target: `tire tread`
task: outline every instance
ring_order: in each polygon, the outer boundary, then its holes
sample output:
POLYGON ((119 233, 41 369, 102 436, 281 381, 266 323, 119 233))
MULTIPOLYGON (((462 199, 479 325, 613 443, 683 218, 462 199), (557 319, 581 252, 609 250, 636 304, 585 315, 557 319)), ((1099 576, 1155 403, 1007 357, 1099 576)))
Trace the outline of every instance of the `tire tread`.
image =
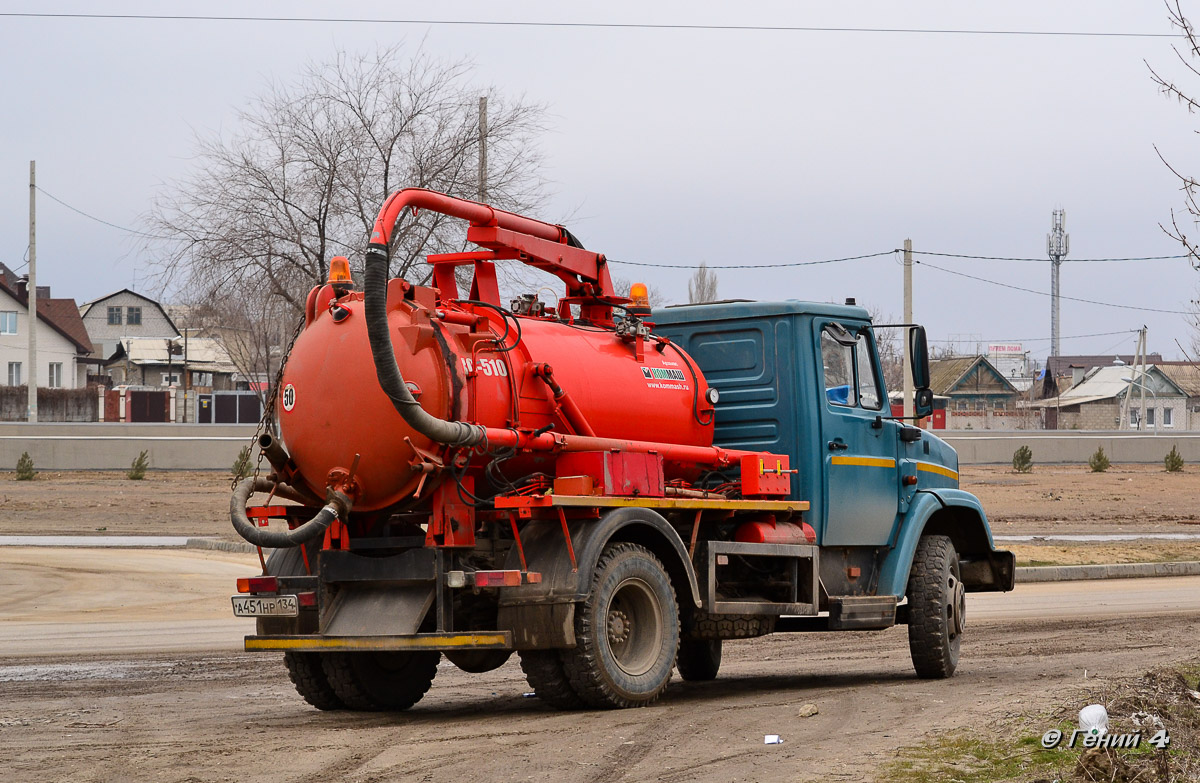
POLYGON ((915 552, 908 586, 910 651, 914 667, 919 677, 926 679, 940 679, 952 676, 957 666, 956 656, 951 654, 948 621, 945 615, 943 600, 944 581, 957 554, 949 537, 938 535, 921 537, 915 552))
MULTIPOLYGON (((578 605, 575 616, 577 645, 574 649, 562 651, 561 656, 564 672, 573 689, 587 705, 598 708, 623 708, 647 706, 658 700, 667 688, 670 678, 669 674, 654 693, 636 700, 622 696, 610 687, 602 675, 602 664, 595 651, 595 634, 605 632, 603 626, 597 629, 591 608, 587 602, 578 605)), ((630 543, 619 543, 607 546, 594 568, 591 590, 593 594, 606 574, 610 563, 631 554, 639 555, 652 561, 664 575, 669 593, 666 611, 678 612, 674 589, 661 563, 650 551, 639 545, 630 543)), ((675 660, 679 643, 677 634, 671 661, 675 660)))

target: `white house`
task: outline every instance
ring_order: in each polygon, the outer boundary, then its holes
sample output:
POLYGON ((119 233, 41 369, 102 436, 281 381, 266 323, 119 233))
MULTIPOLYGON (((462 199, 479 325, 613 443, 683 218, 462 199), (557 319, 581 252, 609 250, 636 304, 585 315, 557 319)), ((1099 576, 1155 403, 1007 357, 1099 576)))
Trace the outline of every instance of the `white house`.
MULTIPOLYGON (((87 385, 87 358, 92 354, 92 346, 82 323, 74 299, 51 299, 49 287, 38 286, 37 346, 38 386, 53 388, 81 388, 87 385)), ((28 349, 30 322, 25 281, 18 281, 16 288, 11 288, 0 276, 0 385, 18 386, 26 384, 29 378, 28 349)))

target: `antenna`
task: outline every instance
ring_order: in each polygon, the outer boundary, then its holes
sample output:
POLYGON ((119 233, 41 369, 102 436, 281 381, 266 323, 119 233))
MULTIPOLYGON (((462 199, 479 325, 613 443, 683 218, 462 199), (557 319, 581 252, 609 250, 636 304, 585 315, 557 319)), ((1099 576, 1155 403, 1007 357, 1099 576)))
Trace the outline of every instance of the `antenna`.
POLYGON ((1055 209, 1052 213, 1052 225, 1051 232, 1047 234, 1047 252, 1052 263, 1051 272, 1051 356, 1060 356, 1060 271, 1062 260, 1069 252, 1069 236, 1065 231, 1065 209, 1055 209))

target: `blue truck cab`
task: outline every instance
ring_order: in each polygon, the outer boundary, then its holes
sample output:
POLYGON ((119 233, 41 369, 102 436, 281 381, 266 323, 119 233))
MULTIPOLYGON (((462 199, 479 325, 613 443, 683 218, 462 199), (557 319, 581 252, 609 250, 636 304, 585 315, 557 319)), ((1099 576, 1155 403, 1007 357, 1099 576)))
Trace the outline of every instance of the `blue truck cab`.
MULTIPOLYGON (((904 621, 910 625, 933 622, 944 613, 942 636, 962 636, 966 591, 1008 591, 1014 586, 1014 558, 1011 552, 996 550, 984 510, 975 496, 959 488, 958 457, 952 446, 929 432, 892 417, 870 314, 859 306, 790 301, 778 302, 736 301, 655 309, 655 331, 684 347, 720 394, 716 408, 715 437, 716 445, 786 454, 793 469, 793 497, 811 503, 806 519, 815 528, 822 600, 831 613, 829 628, 877 628, 904 621)), ((923 331, 913 356, 914 378, 928 377, 923 331)), ((946 660, 924 672, 913 648, 918 673, 947 677, 946 660)))

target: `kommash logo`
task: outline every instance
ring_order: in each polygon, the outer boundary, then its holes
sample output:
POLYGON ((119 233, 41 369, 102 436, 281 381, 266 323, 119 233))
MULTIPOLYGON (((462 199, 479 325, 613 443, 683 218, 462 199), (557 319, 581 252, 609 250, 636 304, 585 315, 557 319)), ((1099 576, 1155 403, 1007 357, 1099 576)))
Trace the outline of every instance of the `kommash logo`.
POLYGON ((648 388, 676 390, 689 390, 689 385, 685 383, 686 377, 681 369, 650 367, 640 367, 642 374, 647 383, 648 388))
POLYGON ((667 368, 654 368, 642 367, 641 370, 646 380, 666 380, 682 382, 686 380, 685 376, 682 370, 667 368))

